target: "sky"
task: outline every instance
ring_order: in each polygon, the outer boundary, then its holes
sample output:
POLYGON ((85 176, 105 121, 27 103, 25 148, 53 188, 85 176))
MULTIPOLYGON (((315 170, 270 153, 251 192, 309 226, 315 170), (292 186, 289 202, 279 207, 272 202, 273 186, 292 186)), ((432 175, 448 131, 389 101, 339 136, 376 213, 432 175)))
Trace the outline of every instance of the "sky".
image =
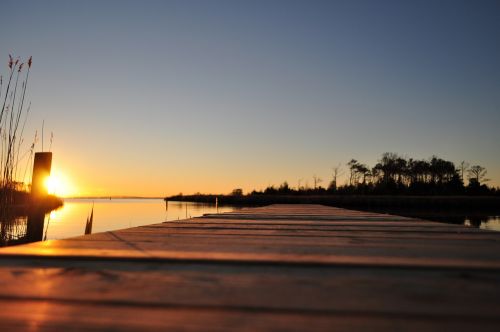
POLYGON ((44 125, 44 151, 48 150, 49 138, 52 131, 53 171, 61 180, 60 195, 104 196, 113 195, 161 196, 181 193, 228 193, 236 187, 247 192, 288 181, 291 186, 311 184, 313 175, 319 176, 326 187, 331 179, 332 167, 348 162, 352 157, 373 167, 383 152, 393 152, 419 159, 435 155, 458 163, 463 160, 486 167, 491 186, 500 184, 500 1, 423 0, 419 1, 90 1, 20 1, 1 0, 0 17, 0 73, 7 74, 8 54, 33 59, 27 96, 32 106, 25 134, 27 142, 44 125))

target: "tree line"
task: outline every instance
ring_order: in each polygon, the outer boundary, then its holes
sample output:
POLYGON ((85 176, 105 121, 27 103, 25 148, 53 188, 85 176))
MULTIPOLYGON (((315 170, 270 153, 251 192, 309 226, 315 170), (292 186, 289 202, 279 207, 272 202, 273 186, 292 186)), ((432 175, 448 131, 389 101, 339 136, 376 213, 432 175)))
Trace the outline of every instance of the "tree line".
MULTIPOLYGON (((481 195, 500 194, 500 189, 487 186, 487 169, 480 165, 471 165, 463 160, 459 165, 435 156, 428 159, 419 159, 407 158, 398 154, 385 152, 372 168, 356 159, 351 159, 344 167, 340 165, 333 167, 331 180, 326 188, 321 186, 322 179, 314 175, 312 188, 307 183, 301 187, 302 178, 298 182, 297 187, 293 188, 286 181, 277 187, 269 186, 263 191, 251 191, 252 195, 267 194, 361 194, 394 195, 402 194, 409 195, 481 195), (338 185, 338 178, 345 174, 347 179, 345 184, 338 185)), ((235 189, 232 195, 242 195, 242 189, 235 189)))

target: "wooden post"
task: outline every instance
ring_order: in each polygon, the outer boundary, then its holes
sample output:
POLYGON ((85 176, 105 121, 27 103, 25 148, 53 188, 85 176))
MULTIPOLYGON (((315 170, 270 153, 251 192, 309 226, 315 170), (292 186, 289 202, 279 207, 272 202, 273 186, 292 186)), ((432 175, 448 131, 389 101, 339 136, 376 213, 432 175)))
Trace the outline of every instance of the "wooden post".
POLYGON ((32 180, 31 193, 34 198, 37 199, 46 197, 48 194, 48 189, 46 185, 46 182, 51 172, 52 152, 36 152, 35 154, 33 167, 32 180))

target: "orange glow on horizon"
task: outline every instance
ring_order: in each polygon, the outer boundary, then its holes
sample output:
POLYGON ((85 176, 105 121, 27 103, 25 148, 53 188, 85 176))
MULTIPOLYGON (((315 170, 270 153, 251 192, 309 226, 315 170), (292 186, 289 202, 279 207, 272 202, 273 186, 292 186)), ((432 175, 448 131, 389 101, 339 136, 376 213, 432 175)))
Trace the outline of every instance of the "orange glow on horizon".
POLYGON ((78 192, 66 175, 60 172, 55 171, 46 179, 45 184, 47 188, 49 194, 52 194, 57 196, 66 197, 76 195, 78 195, 78 192))

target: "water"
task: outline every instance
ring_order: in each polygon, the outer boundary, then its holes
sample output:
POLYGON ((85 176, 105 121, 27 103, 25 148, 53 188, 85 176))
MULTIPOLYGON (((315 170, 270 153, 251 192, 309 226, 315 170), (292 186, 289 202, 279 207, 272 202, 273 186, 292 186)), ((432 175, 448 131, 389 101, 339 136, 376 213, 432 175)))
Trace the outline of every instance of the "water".
POLYGON ((61 239, 83 235, 85 231, 86 221, 90 214, 93 206, 93 214, 92 233, 102 232, 176 220, 200 216, 207 213, 219 213, 232 211, 237 208, 225 206, 216 208, 214 204, 186 202, 168 202, 168 206, 163 199, 65 199, 64 205, 60 208, 44 215, 36 216, 23 216, 14 218, 7 223, 0 223, 1 227, 0 233, 2 240, 0 245, 10 245, 26 243, 43 240, 61 239))
MULTIPOLYGON (((239 208, 228 206, 216 208, 214 204, 187 202, 168 202, 168 205, 161 199, 66 199, 63 207, 46 214, 11 217, 8 222, 0 222, 0 246, 13 245, 45 240, 60 239, 83 235, 85 232, 86 220, 89 216, 93 206, 94 216, 92 226, 92 233, 102 232, 176 220, 200 216, 207 213, 228 212, 239 208)), ((487 230, 500 231, 500 217, 498 213, 490 214, 468 213, 448 211, 435 211, 394 209, 373 211, 405 216, 482 228, 487 230)))
MULTIPOLYGON (((51 212, 49 217, 48 224, 47 239, 59 239, 74 236, 82 235, 84 231, 86 218, 89 216, 93 205, 94 207, 94 215, 92 229, 92 233, 95 233, 169 221, 197 217, 207 213, 216 213, 217 210, 214 204, 206 204, 187 202, 168 202, 168 208, 162 199, 98 199, 94 200, 84 199, 66 199, 62 208, 51 212)), ((229 207, 219 207, 217 211, 222 212, 232 211, 235 208, 229 207)))
POLYGON ((481 211, 475 210, 469 211, 457 209, 448 209, 444 210, 413 208, 382 208, 378 209, 367 209, 368 211, 380 213, 384 213, 434 221, 445 223, 456 224, 493 231, 500 231, 500 212, 498 209, 487 211, 481 211))
MULTIPOLYGON (((489 216, 479 220, 480 221, 479 228, 492 231, 500 231, 500 216, 489 216)), ((467 217, 464 221, 464 225, 468 226, 477 227, 478 227, 477 222, 477 220, 475 224, 473 218, 467 217)))

